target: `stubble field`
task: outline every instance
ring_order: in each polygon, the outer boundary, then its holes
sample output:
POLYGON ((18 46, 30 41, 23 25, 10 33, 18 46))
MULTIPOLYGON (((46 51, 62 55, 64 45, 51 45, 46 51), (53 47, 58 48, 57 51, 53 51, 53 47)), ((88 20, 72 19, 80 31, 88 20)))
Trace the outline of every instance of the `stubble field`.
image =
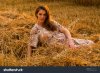
POLYGON ((86 6, 78 5, 71 3, 63 1, 55 2, 43 2, 28 0, 4 0, 6 1, 0 0, 0 66, 100 66, 100 7, 92 6, 86 6), (76 50, 63 46, 59 45, 57 45, 46 47, 39 47, 33 55, 29 61, 27 58, 27 46, 30 34, 29 34, 31 29, 34 25, 36 21, 36 19, 34 15, 34 12, 37 6, 39 6, 40 5, 46 5, 49 7, 50 11, 51 17, 62 25, 69 29, 73 37, 77 38, 88 39, 92 40, 96 43, 88 47, 82 47, 78 49, 74 49, 76 50), (78 19, 80 20, 74 24, 70 27, 70 26, 72 22, 77 20, 78 19))

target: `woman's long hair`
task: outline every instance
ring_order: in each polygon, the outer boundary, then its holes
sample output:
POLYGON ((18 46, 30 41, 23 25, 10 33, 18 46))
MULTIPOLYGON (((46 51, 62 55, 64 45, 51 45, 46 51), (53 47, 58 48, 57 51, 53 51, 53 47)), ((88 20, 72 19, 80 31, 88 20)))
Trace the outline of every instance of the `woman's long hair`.
POLYGON ((48 30, 52 31, 56 30, 56 28, 53 21, 50 20, 50 17, 49 10, 47 6, 38 6, 35 12, 35 15, 38 19, 37 15, 40 10, 45 10, 46 12, 46 18, 44 22, 44 25, 43 26, 48 30))

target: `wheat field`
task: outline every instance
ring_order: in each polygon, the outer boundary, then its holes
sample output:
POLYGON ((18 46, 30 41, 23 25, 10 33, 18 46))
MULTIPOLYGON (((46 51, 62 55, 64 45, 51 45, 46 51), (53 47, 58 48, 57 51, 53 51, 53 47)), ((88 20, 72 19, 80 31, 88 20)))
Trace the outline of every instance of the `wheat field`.
MULTIPOLYGON (((69 2, 65 1, 67 0, 62 1, 58 0, 58 3, 57 0, 45 1, 47 2, 40 0, 0 0, 0 66, 100 66, 100 10, 99 6, 85 6, 79 5, 69 2), (30 34, 29 34, 32 27, 34 26, 36 19, 34 15, 34 12, 37 6, 41 5, 46 5, 49 7, 51 16, 52 18, 53 19, 59 22, 59 23, 67 28, 70 26, 70 22, 71 23, 77 19, 79 19, 80 20, 69 29, 73 37, 77 38, 88 39, 92 40, 96 43, 92 45, 87 47, 88 46, 83 46, 78 49, 73 50, 73 49, 63 46, 65 45, 60 45, 46 46, 47 47, 42 46, 38 48, 37 47, 36 53, 35 51, 30 59, 31 60, 27 59, 27 46, 30 34)), ((76 1, 78 0, 74 0, 76 1)))

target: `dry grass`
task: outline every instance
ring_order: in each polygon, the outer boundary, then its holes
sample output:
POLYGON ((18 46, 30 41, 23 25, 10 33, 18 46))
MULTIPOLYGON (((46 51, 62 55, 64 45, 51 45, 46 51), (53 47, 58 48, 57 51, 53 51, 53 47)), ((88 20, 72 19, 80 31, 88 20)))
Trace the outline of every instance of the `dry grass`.
POLYGON ((48 3, 44 2, 35 2, 31 0, 6 0, 4 1, 2 0, 0 5, 0 66, 100 66, 100 27, 100 9, 99 9, 95 7, 88 7, 73 5, 69 3, 65 2, 57 2, 59 3, 52 2, 48 3), (29 33, 32 27, 34 26, 36 19, 34 16, 34 11, 37 6, 41 4, 45 4, 49 7, 52 14, 51 15, 52 17, 60 23, 67 28, 70 24, 72 22, 78 18, 79 18, 79 21, 70 28, 70 31, 73 37, 79 38, 90 39, 94 41, 95 43, 94 45, 87 47, 82 47, 79 49, 74 50, 65 46, 60 44, 58 45, 56 45, 44 47, 43 46, 38 48, 36 52, 33 53, 33 55, 29 61, 26 57, 27 47, 29 37, 29 33))
POLYGON ((100 5, 100 0, 72 0, 73 2, 77 4, 89 6, 92 5, 96 5, 96 6, 100 5))

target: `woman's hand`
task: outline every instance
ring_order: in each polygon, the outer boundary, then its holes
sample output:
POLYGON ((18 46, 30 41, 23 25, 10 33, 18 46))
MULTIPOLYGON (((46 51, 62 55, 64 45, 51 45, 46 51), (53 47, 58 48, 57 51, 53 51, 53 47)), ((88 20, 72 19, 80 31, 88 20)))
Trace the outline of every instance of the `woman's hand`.
POLYGON ((79 48, 78 47, 78 46, 74 44, 73 40, 71 39, 69 40, 68 41, 68 46, 73 49, 79 48))

